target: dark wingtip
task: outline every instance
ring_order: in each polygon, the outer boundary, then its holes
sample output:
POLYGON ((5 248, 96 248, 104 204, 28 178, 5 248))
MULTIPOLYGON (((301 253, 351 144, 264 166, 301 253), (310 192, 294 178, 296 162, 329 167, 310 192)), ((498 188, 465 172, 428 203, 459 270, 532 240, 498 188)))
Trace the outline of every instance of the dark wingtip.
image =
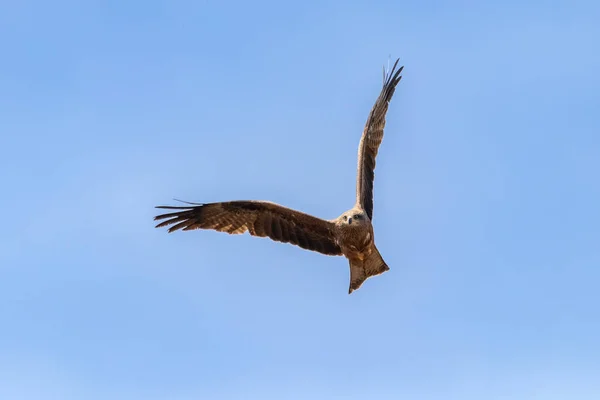
POLYGON ((165 209, 182 210, 187 210, 192 208, 194 207, 182 206, 155 206, 155 208, 161 209, 165 209))
POLYGON ((176 224, 168 229, 168 233, 171 233, 182 228, 185 230, 186 225, 189 224, 189 217, 188 213, 201 208, 207 204, 203 203, 197 203, 176 199, 173 200, 188 204, 187 206, 165 206, 167 205, 154 206, 158 209, 177 210, 174 212, 157 215, 154 217, 154 221, 165 220, 155 225, 155 228, 162 228, 174 224, 176 224))
POLYGON ((189 218, 182 217, 180 213, 171 213, 167 214, 164 214, 154 217, 155 221, 167 218, 169 218, 159 223, 154 228, 160 228, 175 224, 176 224, 168 229, 168 233, 171 233, 181 228, 185 224, 189 223, 189 218), (181 220, 184 219, 184 221, 181 220))
POLYGON ((397 58, 392 68, 386 76, 385 79, 386 77, 384 84, 385 85, 393 84, 394 86, 399 82, 402 77, 401 75, 400 75, 403 70, 404 66, 402 65, 397 71, 396 69, 401 58, 397 58))
MULTIPOLYGON (((161 228, 168 225, 172 224, 171 220, 168 220, 161 222, 156 225, 155 228, 161 228)), ((161 218, 163 216, 158 216, 153 219, 156 221, 157 221, 164 218, 165 217, 161 218)))
POLYGON ((404 66, 400 66, 396 71, 396 69, 400 60, 398 57, 393 65, 392 69, 386 74, 384 74, 384 83, 382 91, 382 96, 385 101, 389 102, 395 91, 395 88, 402 78, 401 73, 403 70, 404 66))
MULTIPOLYGON (((194 206, 194 207, 186 206, 168 206, 162 205, 156 206, 154 207, 158 209, 179 210, 190 210, 196 207, 200 207, 205 205, 205 203, 197 203, 185 201, 183 200, 175 199, 173 200, 177 201, 194 206)), ((154 220, 158 220, 173 215, 171 214, 164 214, 154 217, 154 220)))

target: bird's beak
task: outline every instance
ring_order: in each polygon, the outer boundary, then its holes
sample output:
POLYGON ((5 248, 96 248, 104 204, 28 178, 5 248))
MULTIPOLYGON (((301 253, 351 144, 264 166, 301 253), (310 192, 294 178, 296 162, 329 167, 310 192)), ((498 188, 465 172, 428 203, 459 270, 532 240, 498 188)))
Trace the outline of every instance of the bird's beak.
POLYGON ((348 218, 348 223, 351 224, 352 222, 352 218, 350 218, 352 217, 348 218))

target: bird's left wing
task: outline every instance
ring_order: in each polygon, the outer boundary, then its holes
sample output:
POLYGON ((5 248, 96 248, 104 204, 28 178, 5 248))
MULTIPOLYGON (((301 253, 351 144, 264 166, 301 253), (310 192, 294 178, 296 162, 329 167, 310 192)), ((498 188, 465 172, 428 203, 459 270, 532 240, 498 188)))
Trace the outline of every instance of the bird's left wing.
POLYGON ((395 91, 396 86, 402 78, 401 74, 403 66, 396 70, 399 60, 397 59, 392 69, 388 74, 384 74, 384 78, 383 87, 369 115, 360 141, 358 153, 357 188, 357 202, 366 212, 369 218, 372 219, 373 211, 373 194, 374 172, 378 150, 383 138, 386 120, 385 119, 389 103, 395 91))
POLYGON ((155 220, 167 219, 158 224, 157 228, 171 225, 169 232, 179 230, 210 229, 231 234, 241 234, 248 231, 252 236, 267 237, 275 241, 293 244, 305 249, 328 255, 342 255, 341 250, 335 239, 333 223, 271 202, 263 201, 231 201, 201 204, 192 203, 188 206, 160 206, 156 208, 175 210, 177 211, 156 216, 155 220))

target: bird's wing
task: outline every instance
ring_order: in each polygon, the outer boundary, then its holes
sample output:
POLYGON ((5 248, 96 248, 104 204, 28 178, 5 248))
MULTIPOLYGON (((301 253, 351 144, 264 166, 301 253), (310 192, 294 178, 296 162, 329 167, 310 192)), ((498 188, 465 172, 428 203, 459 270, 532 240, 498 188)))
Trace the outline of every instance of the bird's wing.
POLYGON ((389 73, 384 75, 383 87, 369 115, 360 141, 358 153, 357 186, 357 202, 366 212, 369 218, 372 219, 373 209, 373 192, 374 172, 378 150, 383 138, 385 125, 386 121, 385 118, 389 103, 395 91, 396 86, 401 79, 402 66, 397 70, 398 59, 389 73))
POLYGON ((274 203, 263 201, 232 201, 203 204, 192 203, 188 206, 177 207, 173 206, 160 206, 156 208, 177 210, 173 212, 156 216, 155 220, 166 220, 158 224, 157 228, 171 225, 169 232, 179 230, 210 229, 231 234, 241 234, 247 231, 253 236, 268 237, 275 241, 293 244, 305 249, 319 252, 328 255, 342 255, 341 250, 335 240, 333 223, 274 203))

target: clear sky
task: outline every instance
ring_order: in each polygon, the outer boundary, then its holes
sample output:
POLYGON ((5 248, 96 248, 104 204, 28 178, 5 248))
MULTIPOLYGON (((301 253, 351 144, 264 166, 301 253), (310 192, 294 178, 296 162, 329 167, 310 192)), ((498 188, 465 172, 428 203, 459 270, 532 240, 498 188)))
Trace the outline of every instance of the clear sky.
POLYGON ((458 399, 600 399, 600 74, 600 7, 597 2, 374 1, 238 2, 194 1, 23 1, 0 5, 0 179, 3 228, 0 243, 0 399, 212 399, 458 399), (334 218, 354 204, 357 145, 366 117, 381 87, 382 66, 399 56, 405 70, 387 115, 386 133, 376 164, 374 224, 377 245, 391 269, 348 296, 348 262, 264 239, 206 231, 168 233, 154 228, 155 204, 174 204, 173 197, 198 202, 264 198, 325 218, 334 218))

